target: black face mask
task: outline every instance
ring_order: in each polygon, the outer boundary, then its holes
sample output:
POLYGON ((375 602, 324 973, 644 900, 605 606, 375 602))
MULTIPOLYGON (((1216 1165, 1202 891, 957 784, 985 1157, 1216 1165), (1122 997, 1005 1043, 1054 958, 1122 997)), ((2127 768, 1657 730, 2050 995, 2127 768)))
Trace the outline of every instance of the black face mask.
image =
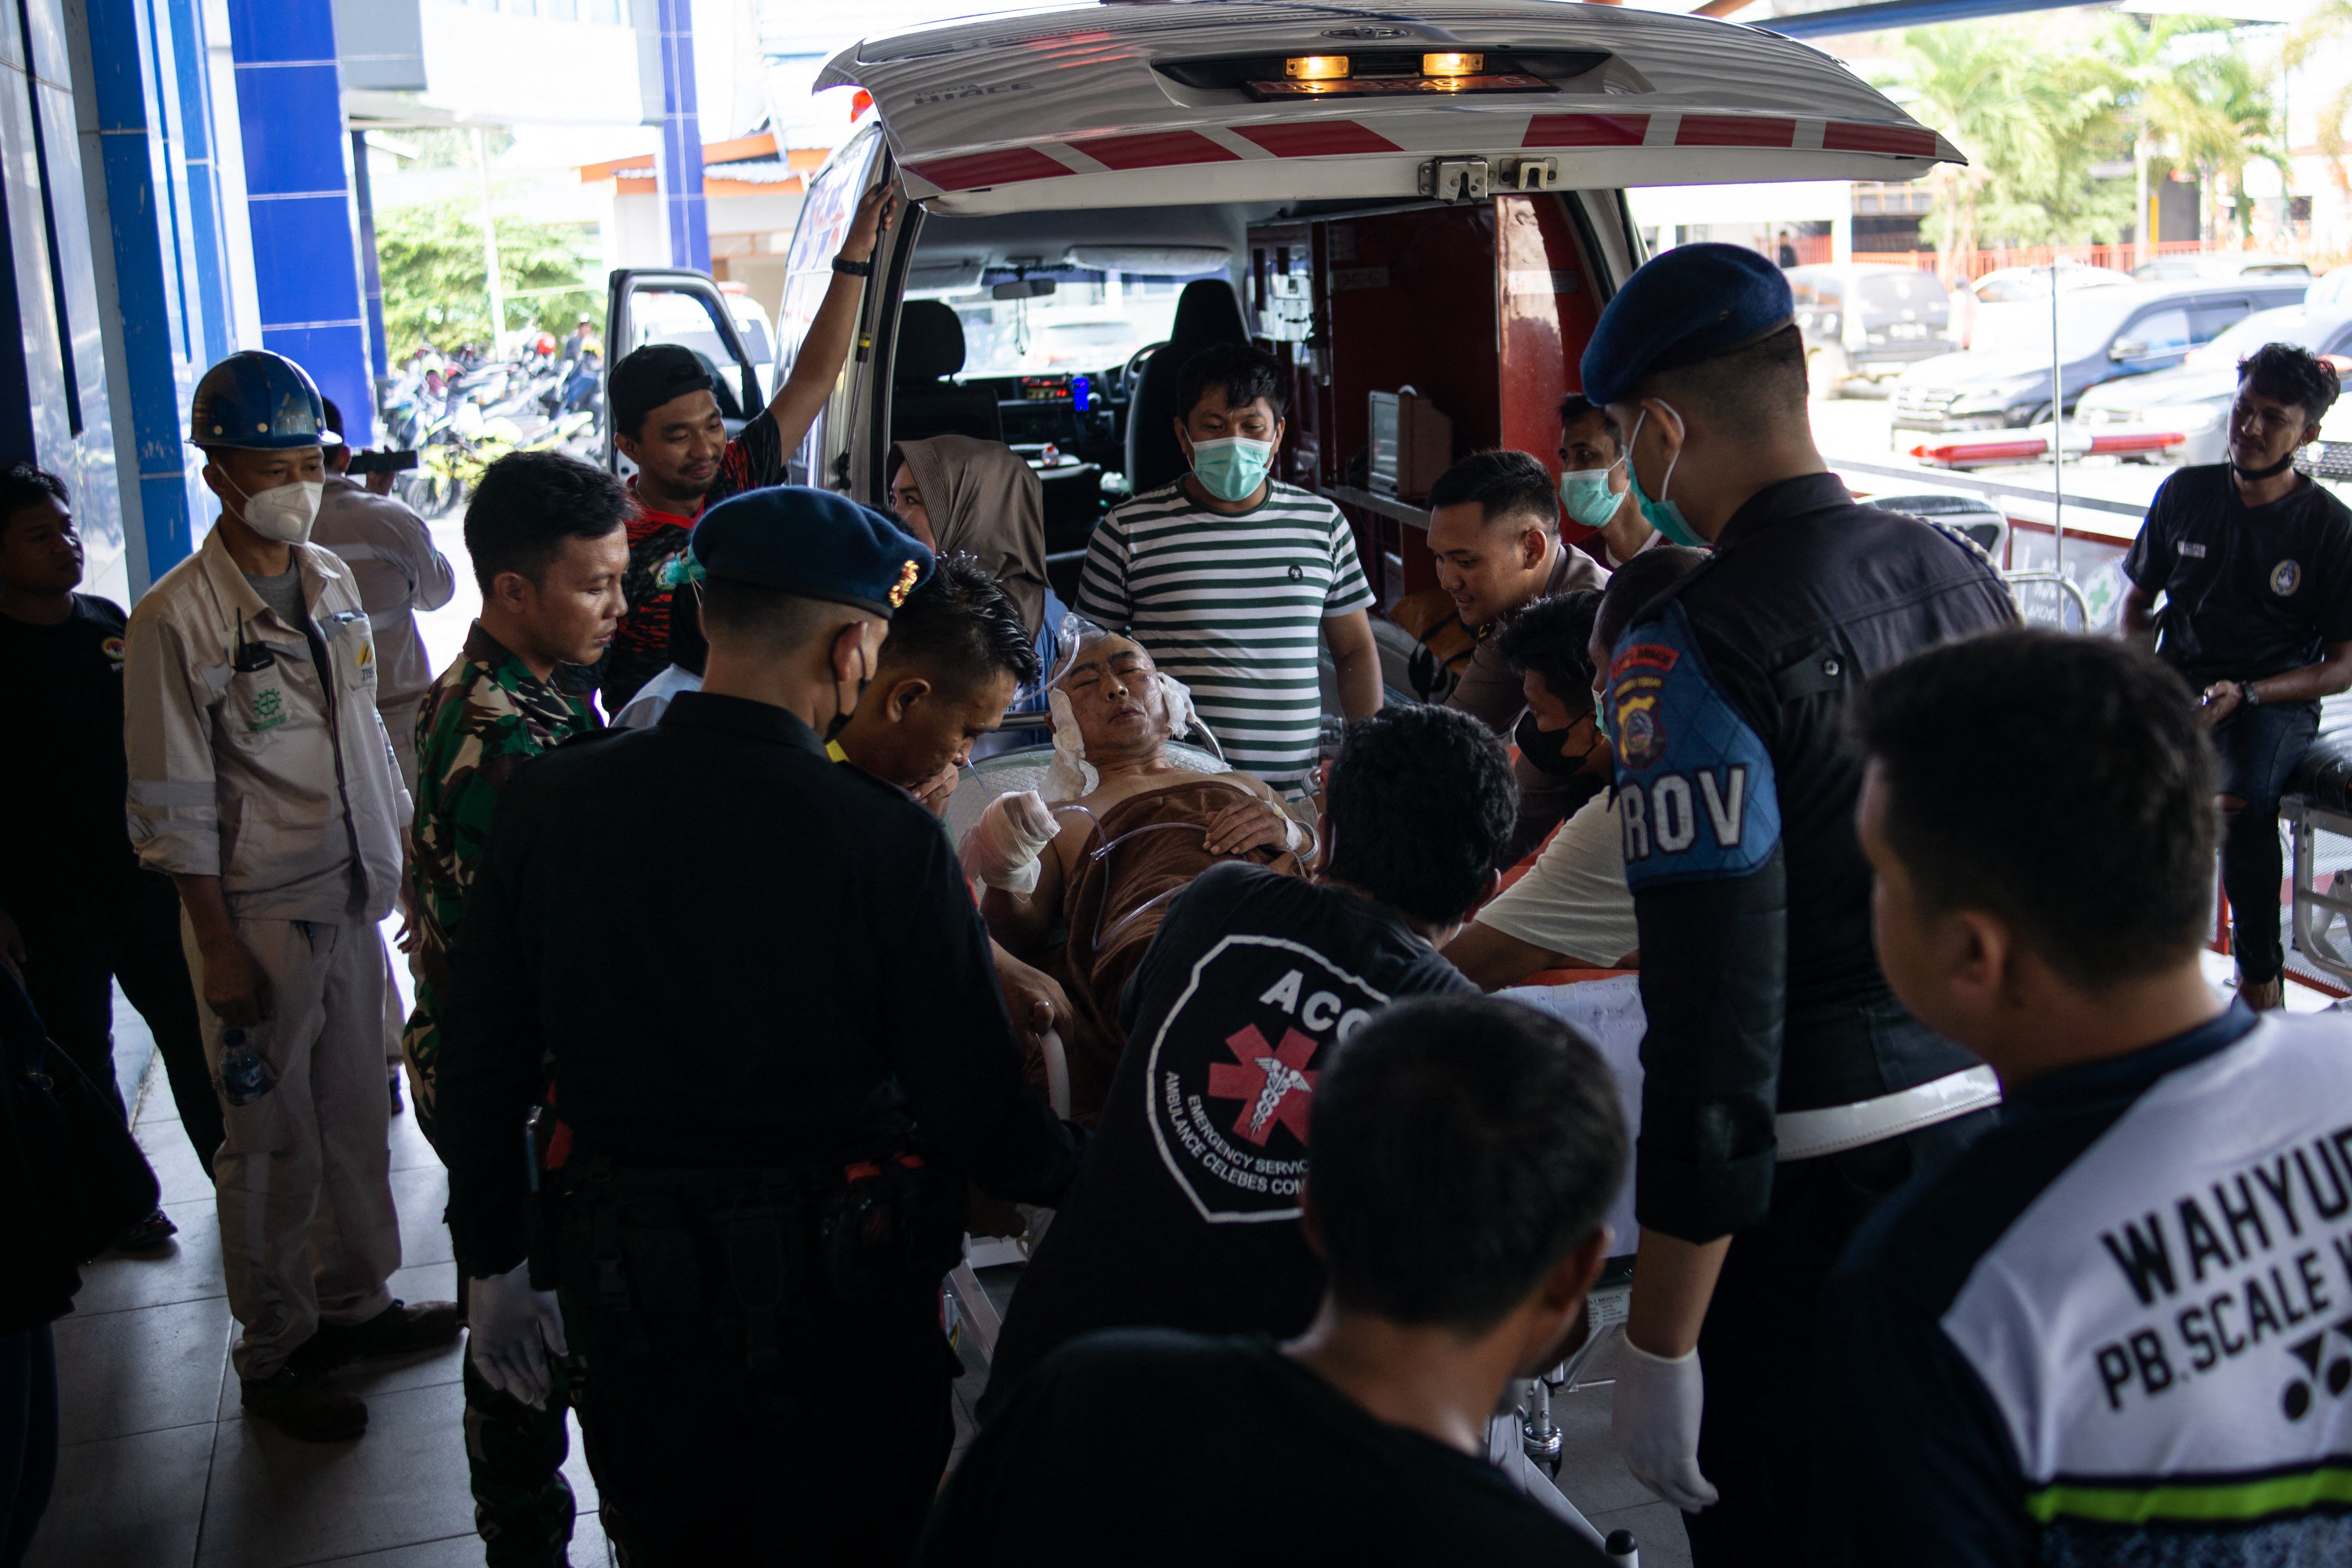
POLYGON ((2287 456, 2270 466, 2258 469, 2249 469, 2231 463, 2232 471, 2238 479, 2247 482, 2259 482, 2277 476, 2291 467, 2297 453, 2291 449, 2287 456))
POLYGON ((1578 773, 1591 752, 1592 742, 1589 741, 1582 751, 1571 755, 1564 752, 1565 742, 1577 734, 1580 726, 1573 725, 1560 731, 1546 731, 1539 728, 1537 714, 1530 709, 1523 713, 1512 737, 1522 757, 1539 772, 1551 776, 1564 776, 1578 773))

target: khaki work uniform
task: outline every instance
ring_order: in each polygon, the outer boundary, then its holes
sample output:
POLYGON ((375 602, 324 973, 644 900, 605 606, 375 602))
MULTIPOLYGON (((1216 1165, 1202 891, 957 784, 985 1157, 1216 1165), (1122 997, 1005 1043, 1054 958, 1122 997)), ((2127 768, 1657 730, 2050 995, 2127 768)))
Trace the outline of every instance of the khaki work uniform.
MULTIPOLYGON (((410 811, 376 707, 377 661, 371 630, 347 569, 324 549, 292 545, 311 628, 288 626, 254 593, 216 532, 142 597, 128 624, 125 679, 130 835, 144 866, 165 874, 218 876, 236 928, 269 978, 273 1016, 245 1034, 275 1072, 275 1083, 244 1105, 224 1105, 226 1138, 214 1161, 227 1294, 242 1331, 233 1354, 241 1377, 267 1379, 325 1320, 357 1324, 390 1305, 385 1279, 400 1264, 399 1231, 389 1184, 383 1042, 387 961, 377 923, 391 910, 401 868, 400 826, 410 811)), ((184 914, 184 940, 198 990, 207 1062, 219 1087, 226 1026, 202 1001, 203 961, 184 914)))
POLYGON ((406 789, 413 797, 416 789, 415 733, 420 707, 436 677, 415 622, 415 612, 440 609, 455 596, 456 576, 451 563, 436 548, 425 521, 400 500, 373 493, 349 477, 329 476, 309 542, 331 551, 346 566, 375 638, 376 699, 406 789))

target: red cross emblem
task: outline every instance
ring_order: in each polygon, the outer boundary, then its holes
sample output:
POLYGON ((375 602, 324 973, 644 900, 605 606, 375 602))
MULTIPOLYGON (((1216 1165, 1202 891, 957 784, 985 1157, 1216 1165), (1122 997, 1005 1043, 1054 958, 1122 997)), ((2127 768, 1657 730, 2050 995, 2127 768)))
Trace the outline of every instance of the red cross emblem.
POLYGON ((1234 1133, 1263 1148, 1276 1121, 1287 1128, 1302 1144, 1307 1142, 1310 1100, 1318 1074, 1304 1070, 1318 1043, 1293 1028, 1286 1028, 1280 1047, 1270 1047, 1257 1026, 1249 1025, 1224 1041, 1240 1064, 1211 1064, 1207 1082, 1208 1096, 1244 1101, 1233 1128, 1234 1133))

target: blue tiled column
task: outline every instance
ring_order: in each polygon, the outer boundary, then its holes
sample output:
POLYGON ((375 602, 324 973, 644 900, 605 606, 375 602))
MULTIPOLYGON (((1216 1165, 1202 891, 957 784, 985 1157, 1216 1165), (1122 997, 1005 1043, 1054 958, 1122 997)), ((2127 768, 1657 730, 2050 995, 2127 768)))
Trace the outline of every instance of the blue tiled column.
POLYGON ((235 351, 229 305, 229 279, 221 194, 214 154, 215 136, 201 0, 150 0, 167 16, 177 81, 179 139, 185 175, 188 241, 194 256, 194 272, 186 281, 191 318, 201 328, 202 344, 194 358, 206 366, 235 351))
POLYGON ((110 368, 116 396, 118 475, 124 483, 130 583, 135 594, 192 552, 195 467, 183 438, 182 410, 191 384, 191 358, 202 350, 189 326, 182 281, 193 271, 194 254, 184 243, 186 193, 174 162, 178 79, 169 30, 158 32, 147 0, 85 0, 89 66, 84 123, 91 127, 105 188, 113 300, 99 302, 111 316, 105 336, 120 358, 110 368), (136 503, 129 494, 135 467, 136 503))
POLYGON ((354 130, 350 132, 352 165, 366 324, 373 373, 379 379, 389 374, 383 302, 383 291, 376 245, 371 184, 364 130, 354 130))
POLYGON ((227 0, 263 347, 294 359, 344 411, 347 435, 356 446, 373 443, 373 404, 331 6, 318 0, 227 0))
POLYGON ((709 271, 710 260, 694 68, 692 0, 656 0, 664 98, 661 153, 657 163, 657 189, 661 199, 671 266, 709 271))

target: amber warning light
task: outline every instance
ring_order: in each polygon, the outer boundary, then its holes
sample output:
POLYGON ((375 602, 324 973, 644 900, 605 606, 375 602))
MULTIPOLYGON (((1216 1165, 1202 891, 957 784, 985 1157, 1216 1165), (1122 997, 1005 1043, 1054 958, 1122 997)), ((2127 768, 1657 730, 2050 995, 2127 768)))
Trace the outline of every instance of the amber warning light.
POLYGON ((1423 75, 1432 78, 1453 78, 1478 76, 1485 68, 1485 55, 1470 53, 1428 53, 1422 57, 1423 75))
POLYGON ((1286 77, 1292 79, 1315 81, 1342 79, 1349 77, 1350 62, 1347 56, 1309 56, 1288 58, 1284 61, 1286 77))

